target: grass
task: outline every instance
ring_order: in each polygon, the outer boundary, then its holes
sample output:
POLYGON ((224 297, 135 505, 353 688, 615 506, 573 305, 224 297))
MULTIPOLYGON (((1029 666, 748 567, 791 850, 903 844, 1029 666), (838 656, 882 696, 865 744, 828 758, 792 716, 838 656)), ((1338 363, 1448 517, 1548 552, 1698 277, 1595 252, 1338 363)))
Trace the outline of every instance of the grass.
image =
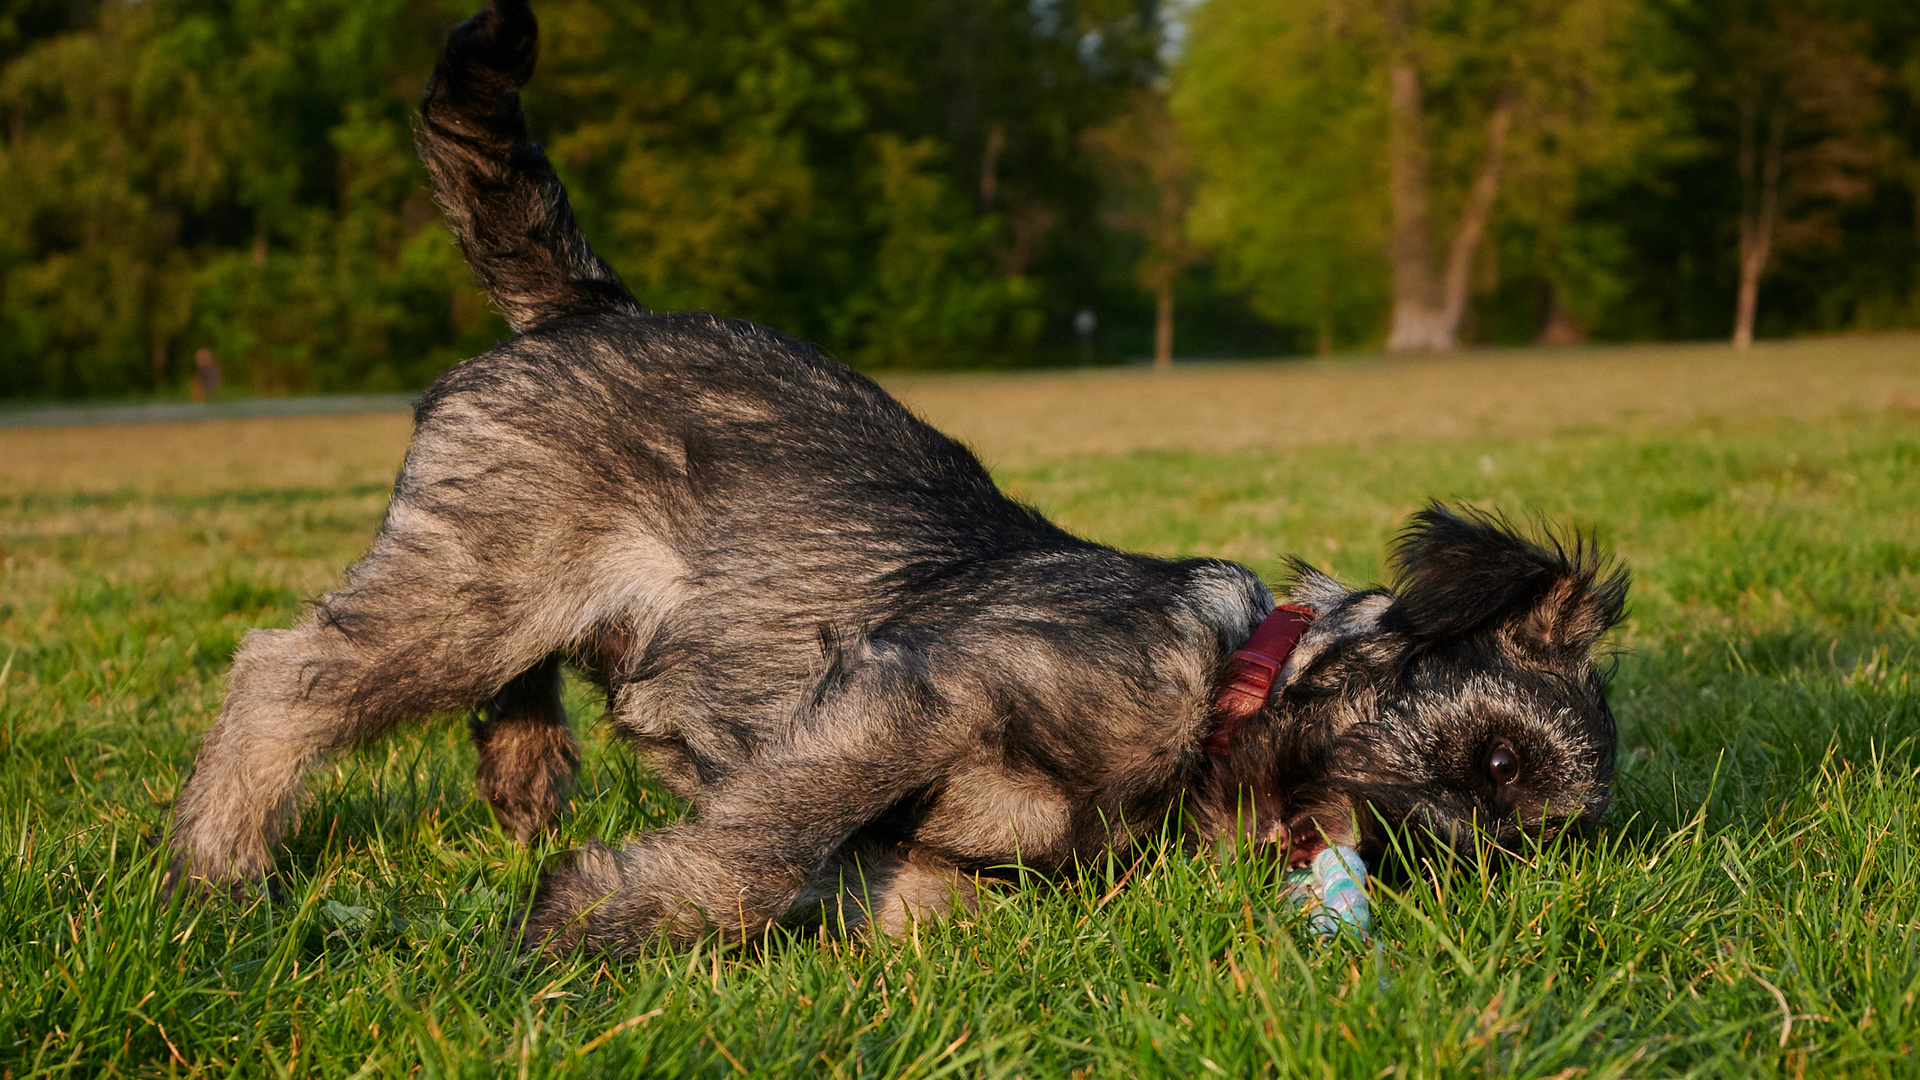
MULTIPOLYGON (((1428 496, 1446 496, 1595 528, 1637 575, 1613 696, 1624 730, 1618 805, 1597 845, 1554 851, 1498 878, 1450 871, 1374 900, 1378 946, 1312 940, 1245 858, 1218 864, 1164 853, 1066 887, 1031 884, 901 942, 776 936, 751 948, 541 966, 513 955, 509 919, 551 848, 527 853, 504 840, 472 793, 472 755, 456 717, 440 717, 320 771, 285 858, 286 903, 166 907, 151 844, 217 705, 228 655, 246 627, 283 624, 362 550, 382 510, 398 440, 378 417, 0 434, 0 1075, 461 1076, 659 1075, 1408 1076, 1910 1075, 1920 1016, 1920 713, 1911 679, 1920 632, 1920 372, 1920 350, 1901 342, 1781 347, 1728 394, 1726 353, 1672 354, 1660 379, 1623 375, 1655 353, 1597 353, 1586 366, 1532 353, 1471 357, 1437 373, 1388 362, 1134 374, 962 378, 902 384, 918 406, 979 443, 1012 489, 1086 535, 1153 552, 1225 554, 1270 575, 1293 553, 1355 580, 1375 577, 1393 528, 1428 496), (1286 424, 1260 432, 1178 424, 1220 402, 1299 395, 1286 424), (1007 427, 1008 402, 1044 414, 1134 415, 1132 451, 1108 447, 1128 426, 1007 427), (1457 386, 1472 377, 1498 389, 1507 411, 1468 419, 1457 386)), ((582 786, 558 847, 671 821, 679 811, 621 750, 589 735, 582 786)), ((598 712, 575 685, 575 715, 598 712)))

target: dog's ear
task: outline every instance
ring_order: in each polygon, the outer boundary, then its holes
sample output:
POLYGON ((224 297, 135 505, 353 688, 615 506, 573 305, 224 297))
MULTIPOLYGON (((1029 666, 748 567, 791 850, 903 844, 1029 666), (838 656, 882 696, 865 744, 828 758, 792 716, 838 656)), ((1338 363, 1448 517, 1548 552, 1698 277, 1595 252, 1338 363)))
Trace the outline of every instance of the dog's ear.
POLYGON ((1300 559, 1294 558, 1288 561, 1288 584, 1285 591, 1291 602, 1313 608, 1318 615, 1326 614, 1342 605, 1354 593, 1335 579, 1300 559))
POLYGON ((1380 589, 1352 590, 1303 561, 1295 559, 1289 562, 1289 580, 1286 592, 1290 602, 1314 608, 1316 619, 1294 650, 1280 676, 1281 689, 1307 693, 1333 693, 1363 682, 1379 682, 1395 669, 1409 646, 1407 637, 1385 631, 1381 622, 1394 598, 1380 589))
POLYGON ((1548 535, 1543 543, 1528 539, 1500 517, 1471 510, 1455 510, 1436 504, 1416 514, 1395 545, 1396 599, 1382 617, 1383 628, 1419 641, 1461 637, 1495 629, 1521 649, 1550 658, 1584 660, 1603 635, 1622 619, 1628 584, 1626 571, 1610 567, 1588 538, 1577 534, 1569 541, 1548 535))

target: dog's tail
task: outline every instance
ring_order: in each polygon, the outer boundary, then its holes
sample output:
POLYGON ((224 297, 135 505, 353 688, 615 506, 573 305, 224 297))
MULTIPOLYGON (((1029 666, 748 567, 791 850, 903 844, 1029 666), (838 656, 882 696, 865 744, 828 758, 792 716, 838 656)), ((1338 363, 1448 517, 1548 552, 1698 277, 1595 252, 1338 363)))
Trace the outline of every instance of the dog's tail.
POLYGON ((533 73, 538 27, 525 0, 487 0, 486 10, 459 25, 451 35, 425 91, 416 142, 437 199, 475 275, 517 332, 560 317, 604 310, 643 310, 612 269, 594 253, 578 229, 563 186, 542 151, 530 138, 518 93, 533 73))

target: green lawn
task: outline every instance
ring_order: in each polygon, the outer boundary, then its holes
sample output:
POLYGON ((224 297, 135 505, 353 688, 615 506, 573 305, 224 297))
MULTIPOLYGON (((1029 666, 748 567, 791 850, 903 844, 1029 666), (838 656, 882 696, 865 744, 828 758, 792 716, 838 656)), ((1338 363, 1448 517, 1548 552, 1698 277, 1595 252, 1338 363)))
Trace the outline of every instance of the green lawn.
MULTIPOLYGON (((1355 580, 1375 577, 1396 524, 1431 495, 1594 528, 1636 576, 1613 695, 1624 738, 1618 803, 1596 846, 1551 851, 1499 878, 1450 871, 1374 902, 1378 946, 1315 943, 1253 867, 1160 856, 1062 888, 1036 883, 901 942, 778 937, 748 949, 542 966, 514 954, 509 919, 546 853, 517 850, 475 799, 463 724, 442 717, 316 773, 301 826, 282 862, 289 900, 280 905, 161 906, 152 842, 219 701, 229 652, 246 627, 283 624, 365 547, 384 504, 385 487, 265 488, 183 493, 0 492, 0 892, 0 1075, 730 1075, 1323 1076, 1912 1075, 1920 1017, 1920 714, 1911 677, 1920 637, 1920 415, 1900 404, 1817 417, 1698 418, 1630 435, 1580 430, 1410 442, 1064 456, 1020 462, 1002 480, 1075 530, 1127 548, 1231 556, 1271 576, 1294 553, 1355 580)), ((580 790, 558 847, 670 821, 678 811, 621 749, 592 733, 580 790)), ((585 726, 598 710, 579 686, 572 701, 585 726)))

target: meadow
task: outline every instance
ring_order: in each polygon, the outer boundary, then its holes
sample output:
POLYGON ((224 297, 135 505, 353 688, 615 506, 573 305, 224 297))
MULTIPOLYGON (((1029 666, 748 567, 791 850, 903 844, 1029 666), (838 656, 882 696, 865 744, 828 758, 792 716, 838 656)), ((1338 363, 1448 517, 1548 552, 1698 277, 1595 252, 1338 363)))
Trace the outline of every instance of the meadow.
POLYGON ((1278 583, 1290 554, 1355 581, 1376 580, 1398 524, 1433 496, 1593 530, 1634 572, 1630 619, 1617 635, 1613 700, 1623 731, 1616 805, 1594 844, 1553 846, 1494 876, 1455 866, 1374 896, 1375 942, 1315 940, 1251 858, 1203 859, 1164 850, 1062 886, 1031 882, 899 941, 776 933, 748 947, 544 964, 516 954, 511 917, 553 851, 673 820, 682 809, 599 730, 589 688, 569 688, 587 760, 561 834, 533 852, 512 845, 476 798, 462 718, 438 716, 319 770, 282 862, 284 902, 161 903, 154 840, 217 707, 231 650, 247 627, 285 625, 362 551, 378 522, 408 428, 403 415, 237 421, 0 432, 0 1077, 81 1076, 1421 1076, 1911 1075, 1920 1025, 1920 717, 1912 679, 1920 638, 1920 340, 1886 337, 1756 348, 1593 349, 1045 374, 917 377, 890 384, 931 418, 977 445, 1005 485, 1079 533, 1131 549, 1239 559, 1278 583))

